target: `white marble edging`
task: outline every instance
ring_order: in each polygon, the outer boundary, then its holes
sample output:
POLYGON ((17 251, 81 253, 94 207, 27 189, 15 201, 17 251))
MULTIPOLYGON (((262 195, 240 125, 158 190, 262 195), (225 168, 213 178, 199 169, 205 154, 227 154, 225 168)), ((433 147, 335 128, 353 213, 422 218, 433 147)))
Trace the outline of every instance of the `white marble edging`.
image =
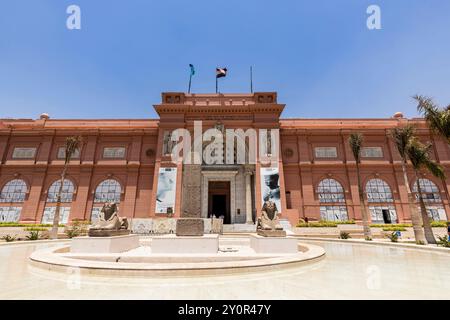
MULTIPOLYGON (((215 274, 222 275, 227 273, 250 272, 255 272, 265 270, 272 270, 276 267, 284 267, 295 266, 319 260, 323 258, 325 254, 325 250, 319 246, 301 243, 300 250, 297 254, 273 255, 267 255, 257 259, 225 261, 214 261, 214 256, 210 256, 211 260, 206 262, 184 262, 164 263, 152 262, 154 263, 110 262, 120 260, 120 254, 115 257, 109 257, 109 261, 98 261, 78 259, 77 260, 57 253, 67 251, 67 246, 61 246, 43 249, 33 252, 30 257, 30 264, 35 267, 53 271, 66 272, 68 268, 80 268, 80 272, 85 274, 126 276, 129 275, 135 276, 144 275, 148 276, 169 275, 215 274)), ((161 255, 161 257, 167 257, 167 255, 161 255)), ((159 255, 152 255, 157 258, 159 255)))

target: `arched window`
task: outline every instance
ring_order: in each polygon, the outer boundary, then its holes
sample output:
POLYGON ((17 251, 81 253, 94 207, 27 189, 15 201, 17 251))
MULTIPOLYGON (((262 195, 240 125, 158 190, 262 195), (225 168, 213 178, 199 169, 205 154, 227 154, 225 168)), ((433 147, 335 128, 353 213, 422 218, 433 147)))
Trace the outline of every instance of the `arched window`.
MULTIPOLYGON (((444 208, 442 204, 442 200, 439 188, 431 180, 427 179, 419 179, 419 181, 423 198, 426 205, 428 214, 432 219, 437 221, 441 220, 446 221, 447 219, 446 213, 444 208)), ((418 193, 417 180, 413 187, 413 191, 415 194, 417 201, 418 199, 418 193)))
POLYGON ((318 184, 317 191, 319 198, 320 203, 334 203, 338 202, 341 203, 345 202, 345 198, 344 191, 340 183, 333 179, 324 179, 318 184))
POLYGON ((120 183, 116 180, 112 179, 107 179, 100 183, 97 187, 95 193, 94 202, 99 203, 101 203, 111 201, 120 202, 121 194, 121 187, 120 183))
MULTIPOLYGON (((71 180, 65 179, 63 184, 61 198, 61 202, 66 202, 64 203, 72 202, 73 198, 74 190, 74 185, 71 180)), ((47 202, 54 203, 52 202, 57 202, 57 198, 59 190, 61 184, 61 180, 56 180, 50 187, 48 191, 47 202)))
MULTIPOLYGON (((441 203, 442 201, 438 187, 431 180, 427 179, 419 179, 419 181, 424 202, 433 203, 441 203)), ((417 193, 418 191, 417 180, 413 187, 413 192, 416 193, 416 198, 418 198, 418 194, 417 193)))
POLYGON ((380 179, 372 179, 367 182, 366 186, 366 190, 367 198, 368 202, 380 203, 387 202, 393 202, 393 198, 392 194, 391 189, 388 184, 384 181, 380 179))
POLYGON ((316 192, 317 192, 320 203, 325 205, 321 205, 320 208, 321 219, 328 221, 344 221, 348 220, 347 209, 345 205, 345 195, 344 190, 342 186, 339 182, 334 179, 324 179, 318 184, 316 192))
POLYGON ((366 192, 367 200, 370 204, 369 209, 371 216, 372 223, 386 223, 388 224, 397 222, 397 217, 395 207, 390 204, 394 201, 391 189, 387 183, 383 180, 377 178, 375 179, 371 179, 367 182, 366 187, 366 192))
POLYGON ((0 196, 0 202, 11 202, 15 203, 24 202, 25 200, 26 195, 27 191, 27 186, 24 180, 20 179, 14 179, 5 184, 5 185, 2 190, 0 196))

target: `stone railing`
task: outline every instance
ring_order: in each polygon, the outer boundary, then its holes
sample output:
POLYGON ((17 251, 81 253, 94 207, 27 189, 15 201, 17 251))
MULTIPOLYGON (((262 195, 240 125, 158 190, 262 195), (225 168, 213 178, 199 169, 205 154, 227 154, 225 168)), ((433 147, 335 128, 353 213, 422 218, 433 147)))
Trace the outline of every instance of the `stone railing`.
MULTIPOLYGON (((176 218, 135 218, 130 220, 130 224, 132 233, 136 234, 149 235, 176 234, 176 218)), ((204 223, 204 234, 210 234, 214 233, 221 234, 223 233, 223 219, 210 218, 208 219, 203 219, 204 223)))

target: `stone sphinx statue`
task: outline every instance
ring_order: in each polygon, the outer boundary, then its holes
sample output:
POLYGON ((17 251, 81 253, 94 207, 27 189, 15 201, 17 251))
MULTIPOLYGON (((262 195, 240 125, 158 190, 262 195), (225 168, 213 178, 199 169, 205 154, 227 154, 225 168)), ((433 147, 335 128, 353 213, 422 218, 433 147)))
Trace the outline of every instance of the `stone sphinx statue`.
POLYGON ((261 210, 261 216, 257 220, 257 234, 262 236, 283 237, 287 235, 283 228, 279 222, 278 215, 278 210, 276 204, 268 198, 266 196, 263 206, 261 210))
POLYGON ((105 203, 101 210, 100 219, 92 224, 88 231, 89 236, 94 237, 107 237, 121 235, 126 235, 130 233, 128 229, 128 222, 127 218, 123 218, 119 217, 118 212, 118 207, 115 201, 105 203))

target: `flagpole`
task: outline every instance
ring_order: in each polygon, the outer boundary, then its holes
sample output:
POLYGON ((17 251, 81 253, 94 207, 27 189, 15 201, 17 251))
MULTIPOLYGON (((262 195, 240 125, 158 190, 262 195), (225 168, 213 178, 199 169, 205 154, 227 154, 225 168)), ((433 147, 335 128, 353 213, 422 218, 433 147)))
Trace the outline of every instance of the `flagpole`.
POLYGON ((195 70, 193 64, 189 64, 190 70, 190 75, 189 79, 188 92, 190 95, 191 89, 192 77, 195 73, 195 70))
POLYGON ((251 93, 253 93, 253 83, 252 70, 252 66, 250 66, 250 85, 251 93))
POLYGON ((216 95, 218 92, 218 78, 216 74, 216 95))
POLYGON ((189 83, 188 89, 188 93, 192 92, 191 91, 191 84, 192 76, 192 72, 190 72, 189 83))

